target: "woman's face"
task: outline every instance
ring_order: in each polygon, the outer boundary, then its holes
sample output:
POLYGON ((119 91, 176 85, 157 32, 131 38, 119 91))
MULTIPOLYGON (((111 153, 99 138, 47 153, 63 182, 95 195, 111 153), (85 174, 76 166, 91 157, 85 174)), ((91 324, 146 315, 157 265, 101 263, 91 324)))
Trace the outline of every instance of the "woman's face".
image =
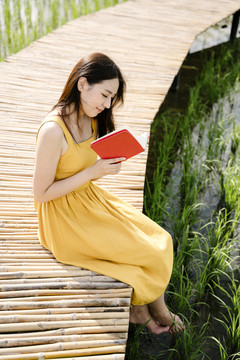
POLYGON ((78 82, 78 89, 80 92, 80 96, 81 104, 80 113, 85 114, 89 117, 95 117, 106 108, 110 108, 112 100, 116 94, 119 86, 119 82, 118 78, 111 79, 109 80, 105 80, 100 83, 89 85, 85 77, 81 77, 78 82))

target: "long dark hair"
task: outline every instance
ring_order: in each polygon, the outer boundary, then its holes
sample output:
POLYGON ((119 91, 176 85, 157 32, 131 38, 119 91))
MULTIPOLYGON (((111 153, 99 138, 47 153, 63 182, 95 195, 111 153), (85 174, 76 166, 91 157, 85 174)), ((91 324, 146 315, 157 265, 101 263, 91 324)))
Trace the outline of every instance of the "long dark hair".
POLYGON ((110 108, 105 108, 104 111, 97 115, 98 123, 98 135, 102 136, 109 132, 114 130, 113 111, 117 104, 123 104, 126 85, 125 81, 118 66, 106 55, 101 53, 94 53, 83 58, 76 64, 68 78, 62 93, 57 103, 52 110, 57 109, 55 108, 61 109, 61 115, 62 119, 69 130, 71 132, 67 124, 66 120, 70 114, 67 114, 67 108, 70 109, 70 105, 73 105, 73 113, 75 110, 79 118, 80 102, 80 94, 78 88, 78 81, 80 77, 85 77, 90 85, 103 82, 101 81, 118 78, 119 82, 118 90, 113 100, 110 108))

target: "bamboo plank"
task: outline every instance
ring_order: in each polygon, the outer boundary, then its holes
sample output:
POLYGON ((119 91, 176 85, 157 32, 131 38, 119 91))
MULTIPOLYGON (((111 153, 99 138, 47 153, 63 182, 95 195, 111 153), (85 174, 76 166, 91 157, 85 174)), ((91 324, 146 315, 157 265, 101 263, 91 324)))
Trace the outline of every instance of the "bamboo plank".
MULTIPOLYGON (((108 355, 104 354, 103 356, 99 355, 101 356, 96 355, 94 356, 94 360, 124 360, 125 356, 124 354, 116 354, 108 355)), ((91 356, 84 356, 78 357, 74 356, 74 357, 67 358, 69 360, 79 360, 77 359, 84 360, 93 360, 93 357, 91 356)), ((66 357, 62 358, 56 357, 58 358, 50 358, 53 360, 61 360, 66 359, 66 357)))
MULTIPOLYGON (((27 309, 21 309, 16 311, 14 310, 6 310, 0 311, 1 316, 2 315, 8 315, 25 314, 29 315, 46 314, 50 315, 51 314, 63 314, 70 313, 74 310, 71 308, 55 308, 47 307, 49 308, 27 309)), ((112 306, 104 307, 99 307, 96 306, 92 307, 88 307, 74 308, 75 313, 79 312, 83 313, 87 312, 88 313, 103 313, 107 312, 112 313, 117 313, 115 312, 125 313, 125 312, 129 313, 129 309, 128 306, 124 307, 125 306, 111 307, 112 306)), ((17 336, 22 336, 21 334, 14 334, 17 336)), ((24 336, 27 336, 26 332, 25 334, 24 332, 24 336)), ((126 316, 123 314, 123 318, 126 316)), ((0 335, 0 340, 1 338, 1 333, 0 335)))
MULTIPOLYGON (((117 296, 123 298, 127 298, 129 297, 131 292, 130 291, 126 292, 120 292, 116 294, 111 293, 107 294, 77 294, 66 294, 62 293, 58 294, 52 294, 50 290, 48 294, 43 296, 34 294, 34 296, 21 296, 21 293, 17 296, 12 297, 5 293, 6 296, 5 296, 4 300, 0 299, 0 303, 4 303, 7 299, 12 302, 17 301, 15 302, 28 301, 33 301, 37 302, 46 301, 67 300, 71 299, 69 300, 78 299, 76 300, 85 299, 114 298, 117 296)), ((108 285, 111 286, 111 284, 108 285)))
MULTIPOLYGON (((82 270, 79 274, 78 276, 74 277, 68 276, 70 277, 65 277, 51 278, 53 277, 45 278, 23 278, 9 279, 6 284, 6 282, 4 279, 0 281, 0 284, 4 284, 6 286, 1 288, 3 289, 7 289, 11 291, 11 289, 13 289, 12 285, 23 284, 32 284, 41 283, 39 284, 46 283, 58 283, 62 283, 66 284, 66 282, 74 283, 71 285, 73 285, 79 281, 81 281, 82 277, 86 276, 90 276, 88 278, 95 277, 95 279, 96 283, 98 279, 99 278, 94 276, 101 276, 96 273, 89 271, 82 270)), ((108 283, 109 282, 116 282, 121 283, 114 279, 109 277, 108 283)), ((125 284, 126 288, 128 285, 125 284)), ((17 289, 16 286, 15 289, 17 289)))
MULTIPOLYGON (((66 357, 80 355, 89 355, 114 353, 123 352, 125 351, 125 346, 123 345, 115 345, 117 346, 100 347, 88 349, 79 349, 60 351, 51 351, 45 354, 45 360, 47 358, 46 357, 51 358, 55 356, 64 356, 66 357)), ((37 353, 32 353, 30 354, 5 355, 1 356, 0 357, 1 360, 32 360, 36 359, 39 360, 39 356, 41 356, 41 354, 37 353)))
POLYGON ((110 306, 130 306, 130 299, 120 298, 113 299, 94 299, 72 300, 66 300, 48 301, 44 301, 39 304, 35 302, 30 302, 26 301, 20 302, 0 302, 0 310, 12 310, 31 309, 35 309, 40 307, 43 308, 54 307, 52 308, 61 307, 76 307, 97 306, 97 307, 101 306, 105 307, 110 306))
POLYGON ((126 319, 92 319, 94 320, 86 319, 81 319, 81 316, 80 319, 72 319, 69 321, 63 321, 59 320, 55 321, 23 322, 22 323, 0 324, 0 332, 6 333, 7 332, 31 331, 44 330, 54 329, 58 328, 75 327, 89 327, 97 325, 102 326, 112 326, 125 325, 127 326, 129 322, 128 318, 126 319))
MULTIPOLYGON (((81 276, 81 269, 76 269, 78 270, 59 270, 51 272, 49 271, 28 271, 8 272, 4 272, 0 273, 0 279, 31 278, 54 278, 58 276, 65 277, 67 278, 73 276, 81 276)), ((115 281, 110 278, 114 286, 121 286, 120 283, 119 283, 115 281)), ((100 286, 105 286, 104 282, 99 283, 100 286)), ((93 281, 91 285, 90 283, 89 286, 95 285, 93 281)), ((81 282, 87 286, 86 282, 81 282)), ((33 255, 33 259, 34 257, 36 255, 33 255)))
POLYGON ((5 338, 4 340, 0 340, 0 348, 5 348, 7 347, 33 345, 46 344, 62 342, 68 342, 92 340, 104 340, 108 339, 110 340, 118 338, 123 339, 127 338, 125 333, 107 333, 105 334, 101 333, 99 334, 88 334, 72 335, 50 336, 44 336, 44 333, 43 335, 38 337, 33 335, 29 338, 5 338))
POLYGON ((122 316, 122 314, 117 312, 113 313, 112 312, 110 313, 85 313, 81 314, 73 313, 64 314, 42 315, 21 315, 17 314, 13 316, 11 315, 0 315, 0 324, 19 323, 23 323, 25 322, 30 323, 37 322, 40 320, 44 322, 47 322, 54 321, 54 322, 66 320, 84 320, 88 319, 92 320, 101 319, 111 319, 111 321, 114 315, 114 319, 118 318, 122 320, 126 318, 128 322, 128 314, 125 315, 127 316, 122 316))
MULTIPOLYGON (((89 349, 99 347, 107 347, 116 345, 120 345, 125 343, 125 339, 109 340, 99 339, 101 340, 90 340, 78 342, 77 341, 71 342, 63 342, 51 344, 43 345, 28 346, 20 347, 20 345, 17 349, 18 354, 24 354, 36 352, 40 352, 61 351, 67 350, 84 349, 89 349)), ((14 348, 6 348, 2 350, 0 350, 0 356, 2 355, 6 355, 14 353, 16 353, 16 349, 14 348)))

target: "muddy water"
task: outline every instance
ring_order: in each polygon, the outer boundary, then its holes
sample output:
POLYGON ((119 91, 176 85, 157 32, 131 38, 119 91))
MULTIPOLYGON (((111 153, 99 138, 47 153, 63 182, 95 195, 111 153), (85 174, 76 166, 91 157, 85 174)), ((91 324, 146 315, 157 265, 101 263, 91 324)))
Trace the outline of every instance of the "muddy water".
MULTIPOLYGON (((218 155, 217 159, 221 165, 221 171, 224 172, 230 159, 232 154, 231 149, 232 142, 230 137, 233 130, 233 122, 236 128, 240 125, 240 82, 239 85, 227 95, 224 99, 220 99, 218 103, 214 104, 212 111, 209 115, 203 133, 199 125, 194 128, 191 137, 193 145, 197 151, 197 155, 194 160, 195 166, 202 167, 200 166, 206 162, 206 155, 211 144, 209 138, 208 134, 213 126, 216 124, 222 124, 222 134, 224 138, 224 150, 218 155)), ((199 201, 202 205, 199 211, 199 217, 201 220, 202 225, 209 223, 211 219, 213 212, 219 207, 221 199, 220 178, 220 174, 214 173, 209 179, 207 185, 199 198, 199 201)), ((174 201, 168 211, 171 214, 171 207, 177 213, 181 205, 180 202, 180 188, 182 177, 182 169, 180 161, 176 161, 172 169, 169 183, 166 190, 167 193, 173 193, 168 187, 174 184, 174 201)), ((196 223, 192 231, 198 231, 201 224, 200 223, 196 223)), ((166 224, 168 231, 173 232, 166 218, 166 224)))

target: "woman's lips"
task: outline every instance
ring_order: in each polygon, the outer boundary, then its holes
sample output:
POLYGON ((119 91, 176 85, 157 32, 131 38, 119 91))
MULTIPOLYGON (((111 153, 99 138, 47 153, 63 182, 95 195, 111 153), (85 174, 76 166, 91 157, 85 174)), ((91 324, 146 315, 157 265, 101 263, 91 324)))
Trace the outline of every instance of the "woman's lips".
POLYGON ((104 110, 103 109, 96 108, 99 113, 100 113, 104 110))

